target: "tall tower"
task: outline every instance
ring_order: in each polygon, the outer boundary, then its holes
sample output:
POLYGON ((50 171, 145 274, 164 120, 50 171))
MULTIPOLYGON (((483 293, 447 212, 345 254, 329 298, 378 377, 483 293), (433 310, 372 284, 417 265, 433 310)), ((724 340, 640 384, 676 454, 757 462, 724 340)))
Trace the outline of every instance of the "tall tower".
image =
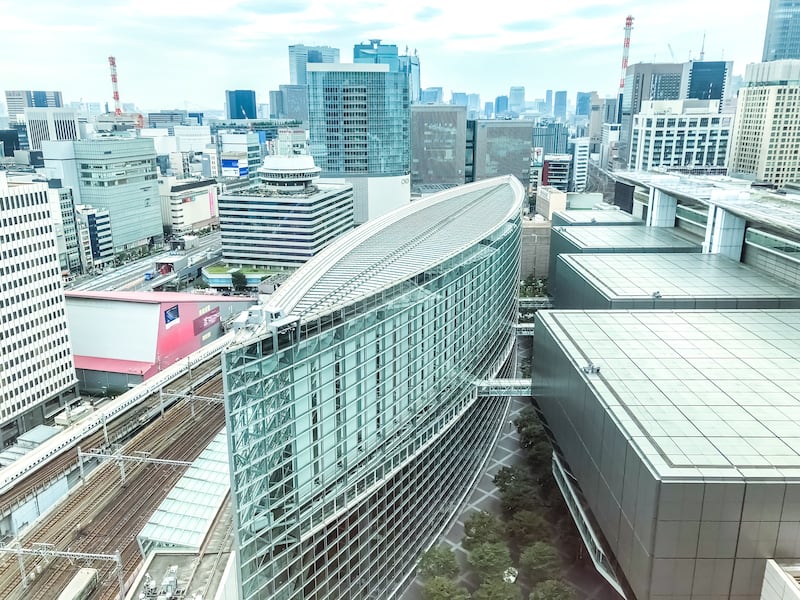
POLYGON ((116 65, 115 56, 109 56, 108 59, 110 70, 112 84, 113 96, 115 107, 114 114, 118 116, 122 115, 118 86, 116 65))
POLYGON ((769 10, 762 58, 763 62, 785 59, 800 59, 800 4, 794 0, 770 0, 769 10))
POLYGON ((621 124, 622 118, 622 103, 626 73, 628 65, 630 44, 630 38, 632 29, 633 19, 632 15, 628 15, 625 24, 625 30, 621 68, 621 74, 619 86, 617 109, 617 122, 621 124))

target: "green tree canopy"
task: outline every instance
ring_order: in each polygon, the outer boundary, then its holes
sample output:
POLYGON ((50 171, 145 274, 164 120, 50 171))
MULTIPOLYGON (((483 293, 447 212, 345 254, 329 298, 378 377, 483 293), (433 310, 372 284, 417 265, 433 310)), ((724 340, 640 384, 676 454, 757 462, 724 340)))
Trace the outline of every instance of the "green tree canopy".
POLYGON ((429 579, 435 577, 455 578, 459 573, 459 566, 454 552, 448 548, 441 546, 435 546, 422 554, 418 566, 418 573, 424 579, 429 579))
POLYGON ((572 588, 563 582, 558 580, 546 580, 536 585, 534 589, 529 596, 529 600, 575 600, 576 596, 572 588))
POLYGON ((528 406, 523 409, 514 421, 516 427, 520 438, 520 446, 526 448, 541 440, 546 439, 546 435, 544 429, 534 408, 528 406))
POLYGON ((482 543, 486 543, 499 542, 503 540, 503 526, 499 519, 494 515, 484 511, 478 511, 470 514, 465 521, 464 528, 464 537, 462 541, 463 547, 469 550, 482 543))
POLYGON ((423 600, 469 600, 469 593, 450 578, 436 576, 429 579, 425 582, 422 593, 423 600))
POLYGON ((521 594, 519 587, 515 584, 506 582, 501 579, 496 581, 486 581, 473 593, 472 600, 520 600, 521 594))
POLYGON ((541 541, 537 541, 523 550, 520 556, 520 571, 523 577, 530 585, 534 585, 543 581, 556 579, 559 575, 560 565, 559 555, 557 549, 547 542, 541 541))
POLYGON ((493 482, 498 489, 503 492, 511 485, 518 483, 526 483, 535 486, 535 482, 531 476, 527 468, 523 466, 516 465, 509 467, 502 467, 493 478, 493 482))
POLYGON ((506 534, 510 542, 520 549, 531 545, 535 542, 550 539, 550 533, 549 524, 541 513, 528 510, 523 510, 512 514, 506 524, 506 534))
POLYGON ((507 545, 503 542, 495 542, 491 543, 484 543, 476 545, 469 553, 469 561, 477 574, 482 581, 502 580, 503 574, 506 569, 512 565, 511 557, 507 545))
POLYGON ((245 274, 240 270, 238 270, 231 273, 231 281, 233 289, 237 291, 244 291, 247 287, 247 279, 245 274))

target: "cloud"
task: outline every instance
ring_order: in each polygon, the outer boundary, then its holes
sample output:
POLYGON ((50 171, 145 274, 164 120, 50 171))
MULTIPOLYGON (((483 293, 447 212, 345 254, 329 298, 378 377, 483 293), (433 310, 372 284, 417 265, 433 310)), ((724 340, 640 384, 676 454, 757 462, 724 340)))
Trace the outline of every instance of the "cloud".
POLYGON ((535 20, 517 21, 503 25, 503 29, 514 32, 534 32, 545 31, 551 28, 552 24, 550 21, 537 19, 535 20))
POLYGON ((580 19, 587 19, 606 18, 619 14, 624 16, 620 16, 620 22, 625 17, 619 6, 607 4, 596 4, 598 5, 585 6, 572 11, 571 12, 572 17, 580 19))
POLYGON ((277 15, 302 13, 309 9, 311 5, 311 1, 291 0, 248 0, 237 5, 237 8, 246 12, 262 15, 277 15))
POLYGON ((443 10, 433 7, 427 6, 424 7, 416 13, 415 12, 414 18, 419 21, 428 21, 443 14, 443 10))

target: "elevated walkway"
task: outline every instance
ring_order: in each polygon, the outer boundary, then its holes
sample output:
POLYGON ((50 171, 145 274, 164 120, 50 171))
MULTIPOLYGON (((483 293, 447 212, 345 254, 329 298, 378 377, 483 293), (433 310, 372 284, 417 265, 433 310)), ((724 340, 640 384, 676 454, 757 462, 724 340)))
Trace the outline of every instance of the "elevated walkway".
POLYGON ((516 334, 519 336, 534 336, 534 323, 519 323, 515 325, 516 334))
POLYGON ((518 300, 520 310, 529 310, 550 309, 553 307, 551 298, 547 297, 519 297, 518 300))
POLYGON ((480 380, 476 382, 479 397, 504 396, 521 396, 528 397, 532 396, 532 378, 520 379, 506 379, 492 379, 480 380))

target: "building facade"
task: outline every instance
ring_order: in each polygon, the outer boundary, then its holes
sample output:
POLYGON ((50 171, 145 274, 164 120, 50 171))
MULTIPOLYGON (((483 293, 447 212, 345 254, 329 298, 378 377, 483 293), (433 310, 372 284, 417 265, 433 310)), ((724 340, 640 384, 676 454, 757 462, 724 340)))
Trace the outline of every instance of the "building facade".
POLYGON ((459 185, 465 182, 466 125, 467 112, 465 107, 449 105, 420 105, 412 105, 411 112, 411 180, 412 192, 421 185, 434 184, 459 185))
POLYGON ((556 91, 554 95, 554 118, 562 123, 566 123, 567 115, 567 91, 556 91))
POLYGON ((800 6, 792 0, 770 0, 769 10, 762 58, 762 62, 787 59, 800 59, 800 6))
POLYGON ((297 44, 288 46, 289 57, 290 79, 290 84, 304 86, 307 84, 306 65, 310 63, 339 63, 340 57, 340 49, 327 46, 306 46, 302 44, 297 44))
POLYGON ((690 61, 684 65, 683 85, 685 91, 681 99, 715 100, 719 101, 719 110, 722 111, 725 101, 730 95, 730 78, 732 74, 733 65, 732 61, 690 61))
POLYGON ((472 171, 467 170, 466 177, 467 181, 478 181, 502 175, 513 175, 519 179, 527 189, 530 179, 533 122, 521 120, 476 120, 468 122, 468 140, 472 139, 472 146, 468 145, 468 153, 473 155, 467 157, 467 163, 472 165, 472 171))
POLYGON ((158 188, 155 146, 151 138, 103 138, 68 142, 64 141, 43 141, 45 164, 51 178, 60 180, 61 186, 72 188, 76 204, 87 204, 95 208, 108 210, 112 222, 114 249, 117 253, 140 247, 157 246, 163 244, 163 227, 160 198, 158 188))
POLYGON ((257 119, 256 102, 256 95, 254 90, 226 90, 226 108, 227 118, 231 120, 248 119, 257 119))
POLYGON ((7 110, 10 122, 22 122, 24 118, 25 109, 33 107, 42 108, 59 108, 63 106, 61 91, 41 91, 19 90, 5 91, 7 110))
POLYGON ((511 177, 443 191, 361 227, 340 239, 298 271, 273 294, 268 305, 250 311, 250 331, 243 331, 223 355, 223 369, 240 594, 242 600, 283 600, 309 598, 398 598, 421 553, 443 531, 476 481, 504 420, 507 398, 477 398, 475 380, 506 375, 514 354, 523 187, 511 177))
POLYGON ((80 139, 80 128, 76 114, 71 109, 53 108, 26 108, 25 113, 25 120, 27 125, 29 150, 41 150, 41 142, 47 140, 75 140, 80 139))
POLYGON ((320 170, 309 155, 267 156, 258 172, 261 184, 222 194, 219 199, 221 240, 223 260, 229 264, 239 266, 249 265, 277 269, 296 269, 319 253, 335 239, 353 228, 353 188, 343 181, 319 181, 320 170))
POLYGON ((165 228, 169 228, 172 235, 182 235, 208 227, 218 226, 219 220, 216 180, 210 179, 181 179, 174 177, 159 178, 159 190, 161 201, 162 217, 165 228))
POLYGON ((0 345, 3 367, 0 376, 0 443, 5 446, 18 436, 52 416, 77 395, 77 380, 72 358, 72 350, 66 316, 58 251, 46 183, 10 184, 4 173, 0 171, 0 207, 3 217, 0 233, 2 244, 0 255, 0 322, 2 326, 0 345))
POLYGON ((76 205, 75 213, 80 254, 84 271, 88 273, 112 264, 114 260, 114 249, 109 210, 99 209, 86 205, 76 205))
POLYGON ((797 111, 800 106, 800 60, 781 60, 771 62, 750 64, 746 66, 745 87, 740 89, 729 162, 729 173, 747 175, 758 180, 778 186, 798 180, 800 176, 800 156, 796 153, 800 139, 800 118, 797 111))
POLYGON ((307 66, 309 98, 309 125, 310 151, 321 170, 322 177, 345 178, 354 186, 355 221, 360 224, 410 202, 410 109, 408 79, 405 73, 390 71, 390 64, 350 64, 328 65, 311 64, 307 66))
POLYGON ((570 173, 570 180, 569 191, 574 192, 581 192, 585 191, 587 180, 590 149, 590 138, 584 137, 582 138, 573 138, 570 142, 570 149, 572 157, 572 161, 570 173))
POLYGON ((656 167, 683 170, 689 172, 702 170, 710 174, 725 174, 733 124, 733 116, 719 114, 719 100, 688 100, 680 101, 645 102, 640 112, 634 116, 628 164, 631 169, 646 170, 656 167))

